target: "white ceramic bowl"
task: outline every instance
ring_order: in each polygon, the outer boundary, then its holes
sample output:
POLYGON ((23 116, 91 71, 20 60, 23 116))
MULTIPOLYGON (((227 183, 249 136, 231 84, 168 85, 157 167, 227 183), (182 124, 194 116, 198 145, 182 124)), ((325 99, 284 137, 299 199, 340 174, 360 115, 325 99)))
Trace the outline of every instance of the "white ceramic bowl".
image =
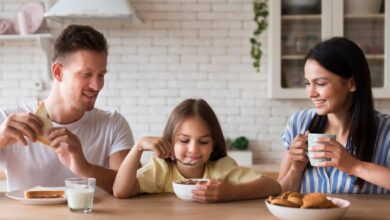
MULTIPOLYGON (((179 198, 186 201, 193 201, 192 196, 192 190, 196 189, 197 188, 195 184, 185 184, 179 183, 183 181, 184 180, 176 180, 172 182, 174 192, 178 198, 179 198)), ((190 179, 193 181, 208 181, 208 179, 190 179)))
POLYGON ((293 208, 275 205, 273 205, 265 201, 266 206, 272 214, 276 217, 280 219, 289 219, 294 220, 292 219, 303 220, 312 220, 333 219, 337 219, 342 217, 347 211, 350 205, 349 201, 337 198, 327 197, 330 200, 335 204, 339 206, 339 208, 319 209, 315 209, 293 208))

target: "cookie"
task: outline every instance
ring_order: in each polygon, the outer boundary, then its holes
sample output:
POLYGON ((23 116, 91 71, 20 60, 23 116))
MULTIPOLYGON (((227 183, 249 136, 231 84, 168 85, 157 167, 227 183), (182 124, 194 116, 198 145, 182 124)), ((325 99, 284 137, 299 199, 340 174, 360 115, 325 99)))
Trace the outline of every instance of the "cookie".
POLYGON ((288 207, 299 207, 292 203, 287 200, 279 198, 276 198, 272 200, 271 203, 271 204, 276 205, 288 207))
POLYGON ((295 197, 301 199, 305 196, 304 195, 298 192, 291 192, 288 196, 288 198, 293 197, 295 197))
POLYGON ((289 192, 286 192, 281 195, 281 199, 283 199, 287 200, 288 196, 293 192, 287 191, 289 192))
POLYGON ((272 204, 271 202, 275 197, 271 195, 270 195, 267 200, 267 202, 271 203, 272 204))
POLYGON ((303 204, 302 204, 301 208, 328 208, 330 205, 331 201, 329 201, 324 193, 311 193, 306 195, 305 195, 302 200, 303 204))
POLYGON ((292 203, 297 207, 301 207, 303 203, 301 198, 296 197, 292 196, 289 196, 287 200, 288 201, 292 203))

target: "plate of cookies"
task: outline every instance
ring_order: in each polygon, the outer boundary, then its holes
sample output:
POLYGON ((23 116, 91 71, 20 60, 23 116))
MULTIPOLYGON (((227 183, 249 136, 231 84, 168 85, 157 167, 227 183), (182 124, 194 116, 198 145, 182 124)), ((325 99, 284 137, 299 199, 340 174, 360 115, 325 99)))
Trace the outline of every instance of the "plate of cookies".
POLYGON ((337 198, 327 196, 323 193, 315 193, 303 194, 296 192, 286 192, 281 195, 276 197, 270 196, 265 202, 266 206, 273 215, 280 219, 294 219, 305 220, 314 219, 318 220, 323 219, 337 219, 342 217, 347 211, 350 205, 349 201, 337 198))

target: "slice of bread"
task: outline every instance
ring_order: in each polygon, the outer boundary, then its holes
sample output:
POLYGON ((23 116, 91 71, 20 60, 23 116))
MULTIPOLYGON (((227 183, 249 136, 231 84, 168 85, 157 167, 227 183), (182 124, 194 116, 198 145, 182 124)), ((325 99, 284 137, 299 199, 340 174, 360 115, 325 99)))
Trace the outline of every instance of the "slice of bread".
POLYGON ((45 187, 37 186, 35 187, 34 187, 25 191, 24 192, 24 197, 27 198, 63 198, 64 196, 64 191, 45 187))
POLYGON ((43 101, 41 101, 35 113, 35 115, 39 117, 43 123, 42 132, 43 130, 43 135, 39 136, 36 137, 38 141, 39 141, 47 145, 51 145, 50 144, 47 137, 48 135, 48 130, 53 127, 52 121, 49 118, 47 110, 43 101))

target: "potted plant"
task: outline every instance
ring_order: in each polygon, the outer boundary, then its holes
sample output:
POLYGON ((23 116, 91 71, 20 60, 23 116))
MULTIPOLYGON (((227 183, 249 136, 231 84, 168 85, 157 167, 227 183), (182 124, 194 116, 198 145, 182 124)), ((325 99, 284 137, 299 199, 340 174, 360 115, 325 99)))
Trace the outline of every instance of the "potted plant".
POLYGON ((226 143, 228 147, 229 151, 228 150, 228 155, 234 159, 235 159, 238 164, 244 166, 249 166, 253 164, 253 158, 252 151, 249 150, 249 140, 244 136, 240 136, 240 137, 233 139, 235 140, 227 139, 226 138, 226 143))
POLYGON ((246 137, 242 136, 240 137, 239 137, 233 140, 230 144, 230 149, 241 150, 247 150, 249 145, 249 141, 246 137))
POLYGON ((256 69, 258 73, 260 69, 260 63, 262 55, 261 45, 262 47, 262 45, 259 38, 261 34, 265 31, 268 26, 268 23, 266 19, 268 16, 268 9, 267 0, 254 0, 253 3, 254 20, 256 24, 256 27, 253 33, 253 35, 250 39, 251 45, 251 56, 253 59, 253 65, 256 69))

